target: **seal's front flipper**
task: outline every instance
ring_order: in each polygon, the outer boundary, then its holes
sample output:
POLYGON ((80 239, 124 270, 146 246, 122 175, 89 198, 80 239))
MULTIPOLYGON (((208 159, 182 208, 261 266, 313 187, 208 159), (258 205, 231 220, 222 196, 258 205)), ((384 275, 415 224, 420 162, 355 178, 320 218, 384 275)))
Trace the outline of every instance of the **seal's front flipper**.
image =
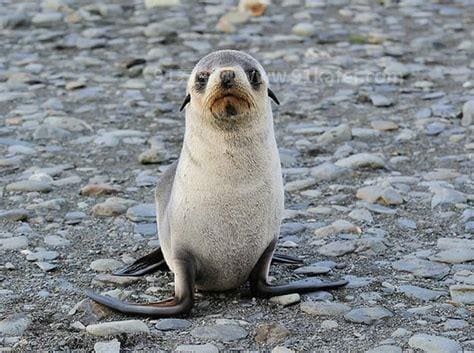
POLYGON ((149 254, 136 260, 136 261, 129 265, 113 273, 113 275, 118 276, 140 276, 158 271, 159 270, 165 271, 169 271, 169 268, 166 263, 162 251, 160 247, 155 250, 149 254))
POLYGON ((293 264, 302 264, 303 262, 304 261, 295 256, 278 253, 274 253, 272 258, 272 262, 278 263, 293 264))
POLYGON ((193 262, 188 259, 186 260, 175 260, 174 264, 175 272, 175 294, 173 298, 155 303, 140 304, 124 302, 109 296, 100 295, 90 290, 85 291, 87 296, 98 303, 118 312, 129 315, 143 315, 156 318, 167 317, 187 314, 192 309, 194 302, 194 285, 196 274, 196 269, 193 262))
POLYGON ((310 278, 299 281, 291 282, 284 285, 272 285, 268 284, 267 276, 272 258, 272 255, 277 241, 273 241, 262 255, 255 266, 249 278, 251 291, 255 297, 269 298, 269 297, 294 293, 305 293, 323 290, 339 288, 346 285, 349 281, 343 280, 332 282, 325 282, 315 278, 310 278))

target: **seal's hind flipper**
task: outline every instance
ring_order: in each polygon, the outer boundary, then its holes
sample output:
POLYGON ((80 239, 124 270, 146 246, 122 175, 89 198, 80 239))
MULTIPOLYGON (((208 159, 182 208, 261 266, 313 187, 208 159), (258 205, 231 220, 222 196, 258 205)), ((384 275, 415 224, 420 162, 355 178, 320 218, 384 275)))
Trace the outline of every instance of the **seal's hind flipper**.
POLYGON ((295 256, 279 253, 274 253, 272 258, 272 262, 278 263, 293 264, 302 264, 303 262, 304 261, 295 256))
POLYGON ((268 247, 261 256, 251 273, 249 278, 251 291, 255 297, 267 298, 275 296, 284 295, 294 293, 304 293, 313 292, 321 290, 334 289, 345 286, 349 282, 346 280, 342 280, 331 282, 322 281, 317 278, 308 278, 303 280, 292 282, 282 285, 270 285, 268 282, 268 273, 273 254, 274 249, 276 245, 276 239, 268 247))
POLYGON ((158 271, 158 270, 165 271, 169 271, 169 268, 166 263, 161 249, 159 246, 158 248, 149 254, 136 260, 136 261, 129 265, 113 273, 113 275, 118 276, 140 276, 158 271))
POLYGON ((187 314, 193 306, 194 302, 194 286, 196 274, 196 268, 194 260, 191 256, 185 254, 183 259, 174 259, 173 266, 175 273, 175 293, 174 297, 160 302, 143 304, 126 302, 107 296, 98 294, 90 290, 86 290, 86 295, 92 300, 113 310, 124 314, 133 315, 144 315, 157 318, 174 316, 187 314))

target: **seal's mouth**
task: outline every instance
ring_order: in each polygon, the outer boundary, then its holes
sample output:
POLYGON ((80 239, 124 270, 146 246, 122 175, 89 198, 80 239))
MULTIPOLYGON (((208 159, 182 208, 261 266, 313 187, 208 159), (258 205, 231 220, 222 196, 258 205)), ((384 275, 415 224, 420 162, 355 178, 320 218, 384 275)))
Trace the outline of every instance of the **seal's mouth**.
POLYGON ((210 110, 215 118, 231 118, 243 113, 249 110, 251 105, 247 97, 244 96, 235 92, 228 92, 217 96, 211 100, 210 105, 210 110))

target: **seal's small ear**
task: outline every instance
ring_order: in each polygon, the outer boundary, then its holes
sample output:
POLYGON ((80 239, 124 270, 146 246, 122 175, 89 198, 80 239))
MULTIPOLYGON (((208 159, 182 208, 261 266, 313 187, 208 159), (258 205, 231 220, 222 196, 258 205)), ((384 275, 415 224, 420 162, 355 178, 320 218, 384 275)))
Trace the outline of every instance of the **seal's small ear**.
POLYGON ((280 103, 274 92, 269 88, 268 89, 268 96, 278 105, 280 105, 280 103))
POLYGON ((191 100, 191 98, 190 94, 187 94, 180 108, 180 111, 182 111, 185 107, 191 100))

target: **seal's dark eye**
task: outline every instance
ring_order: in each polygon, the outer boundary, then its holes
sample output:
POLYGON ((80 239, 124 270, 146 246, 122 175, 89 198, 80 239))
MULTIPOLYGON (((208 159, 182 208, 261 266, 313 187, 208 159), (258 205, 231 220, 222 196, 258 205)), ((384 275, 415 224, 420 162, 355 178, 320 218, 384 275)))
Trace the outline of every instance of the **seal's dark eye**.
POLYGON ((195 82, 197 90, 202 90, 206 85, 209 78, 209 73, 207 72, 200 72, 196 74, 195 82))
POLYGON ((254 88, 258 88, 258 87, 262 82, 260 73, 256 70, 254 69, 247 71, 248 78, 250 83, 254 88))

